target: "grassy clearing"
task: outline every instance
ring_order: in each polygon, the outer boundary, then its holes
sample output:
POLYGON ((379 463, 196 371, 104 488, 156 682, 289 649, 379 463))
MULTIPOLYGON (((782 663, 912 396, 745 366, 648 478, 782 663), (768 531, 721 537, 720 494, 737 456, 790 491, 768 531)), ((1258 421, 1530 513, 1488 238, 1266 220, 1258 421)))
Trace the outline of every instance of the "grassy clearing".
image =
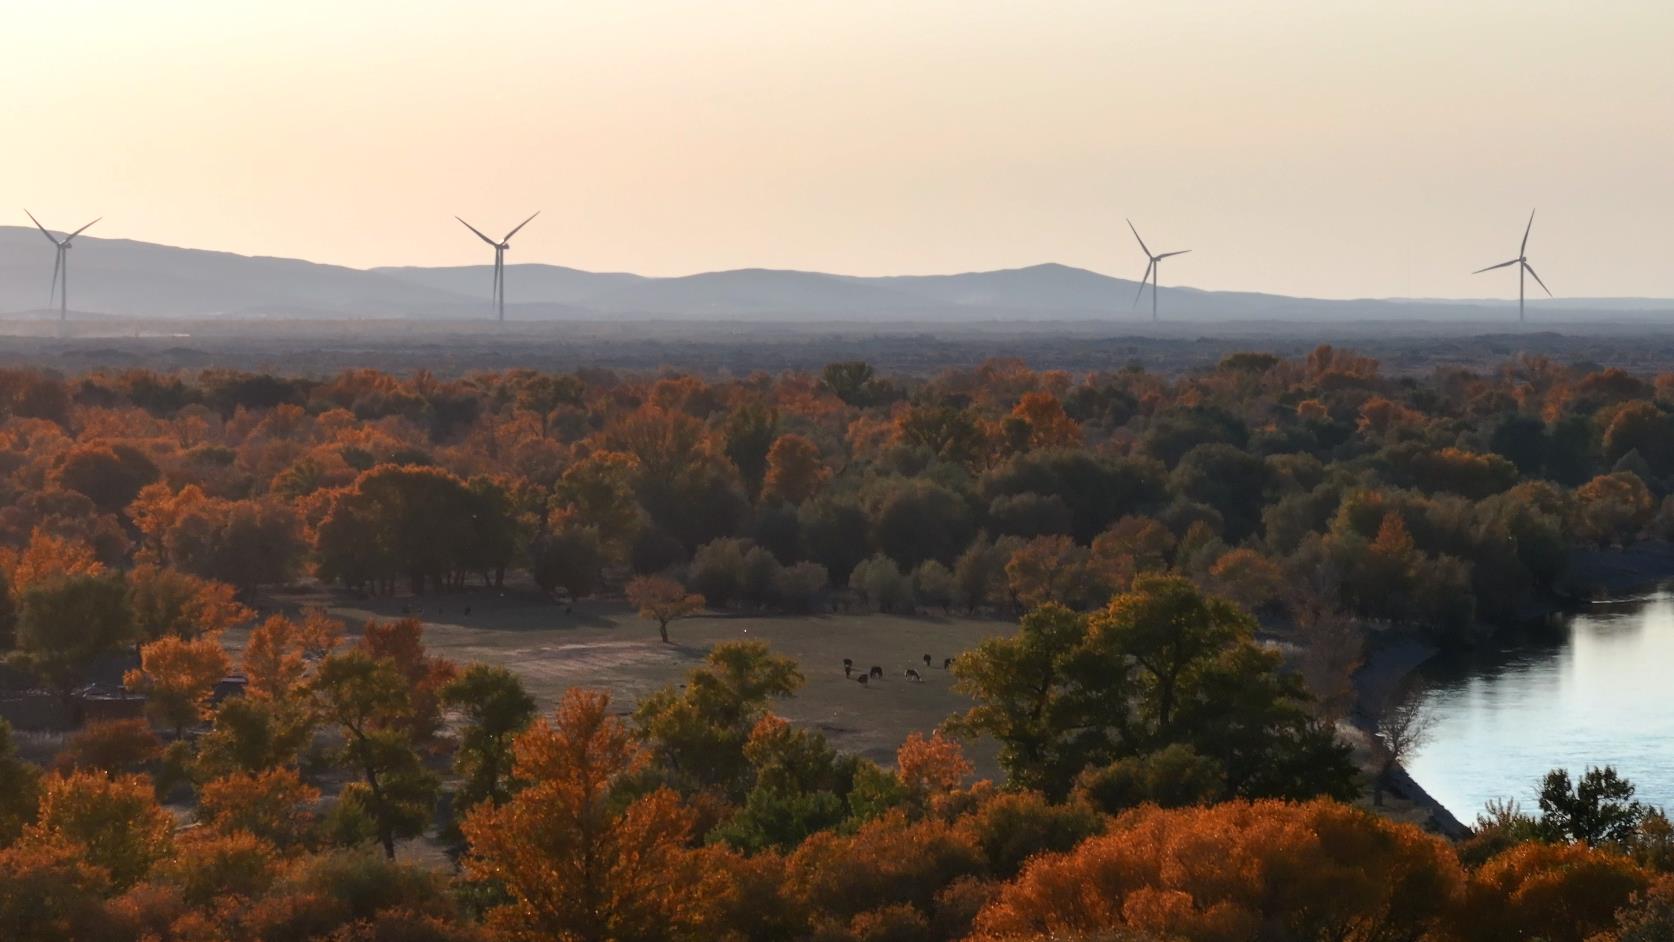
MULTIPOLYGON (((769 616, 715 614, 678 621, 671 625, 671 645, 659 642, 655 623, 641 619, 621 602, 581 602, 571 614, 534 591, 474 592, 442 598, 363 599, 322 591, 271 597, 268 605, 290 609, 304 605, 322 605, 354 627, 370 618, 391 619, 410 614, 424 621, 426 644, 433 653, 459 662, 483 662, 504 666, 518 673, 546 712, 554 707, 566 688, 584 686, 606 689, 624 712, 651 690, 681 682, 716 642, 754 638, 797 660, 808 681, 797 696, 774 706, 780 715, 823 731, 837 748, 890 764, 901 741, 912 731, 928 732, 970 702, 952 689, 952 678, 941 664, 989 637, 1014 629, 1011 621, 961 617, 862 615, 769 616), (876 664, 886 677, 863 686, 843 676, 842 658, 852 658, 859 673, 876 664), (904 675, 911 666, 924 678, 916 683, 904 675), (925 669, 923 655, 932 657, 932 667, 925 669)), ((968 750, 981 775, 997 776, 991 744, 975 743, 968 750)), ((241 634, 225 639, 230 649, 242 647, 241 634)))

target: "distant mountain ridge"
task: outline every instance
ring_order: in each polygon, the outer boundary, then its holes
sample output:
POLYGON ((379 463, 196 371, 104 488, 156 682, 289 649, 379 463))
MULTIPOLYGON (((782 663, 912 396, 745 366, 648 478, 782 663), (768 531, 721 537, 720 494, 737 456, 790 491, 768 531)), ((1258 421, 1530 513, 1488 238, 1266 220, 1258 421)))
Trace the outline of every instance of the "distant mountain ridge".
MULTIPOLYGON (((740 269, 666 278, 583 270, 547 264, 516 264, 507 266, 507 317, 519 321, 648 319, 819 322, 929 322, 1100 321, 1136 326, 1149 321, 1149 297, 1134 305, 1138 283, 1050 262, 1022 268, 952 274, 868 277, 788 270, 740 269)), ((82 235, 70 254, 70 303, 77 316, 198 317, 486 319, 492 266, 351 268, 292 259, 260 257, 82 235)), ((1328 300, 1165 286, 1161 298, 1165 319, 1214 321, 1503 319, 1508 302, 1432 300, 1328 300)), ((0 227, 0 315, 47 314, 52 248, 32 227, 0 227)), ((1674 299, 1583 299, 1531 303, 1531 317, 1543 320, 1591 314, 1633 319, 1674 318, 1674 299)))

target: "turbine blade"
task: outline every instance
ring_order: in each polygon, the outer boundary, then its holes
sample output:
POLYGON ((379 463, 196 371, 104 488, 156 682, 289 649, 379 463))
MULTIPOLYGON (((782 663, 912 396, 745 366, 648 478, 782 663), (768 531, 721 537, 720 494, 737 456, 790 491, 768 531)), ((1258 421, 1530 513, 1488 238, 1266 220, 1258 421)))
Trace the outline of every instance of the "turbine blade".
POLYGON ((102 216, 85 225, 79 229, 67 235, 63 241, 66 245, 74 238, 101 220, 102 216))
POLYGON ((1530 275, 1534 277, 1549 297, 1553 297, 1553 295, 1529 263, 1525 259, 1522 264, 1524 269, 1526 269, 1530 275))
POLYGON ((1156 258, 1160 260, 1161 259, 1186 254, 1187 254, 1193 250, 1179 250, 1177 251, 1169 252, 1157 256, 1156 258))
POLYGON ((1137 230, 1131 222, 1131 220, 1125 220, 1141 246, 1148 258, 1153 257, 1149 250, 1137 232, 1137 230))
POLYGON ((490 238, 461 218, 457 216, 455 218, 487 244, 498 248, 498 244, 490 238))
POLYGON ((64 259, 62 250, 55 253, 55 262, 51 285, 49 292, 49 300, 48 304, 49 308, 57 297, 57 293, 61 269, 64 259))
POLYGON ((1132 307, 1137 309, 1137 303, 1142 296, 1144 288, 1151 275, 1156 263, 1154 259, 1148 262, 1148 265, 1140 281, 1132 307))
POLYGON ((50 233, 37 219, 26 209, 26 214, 43 234, 56 245, 59 244, 59 240, 50 233))
POLYGON ((537 211, 509 232, 501 242, 507 242, 519 231, 540 214, 540 211, 537 211))
POLYGON ((1535 214, 1535 210, 1531 210, 1531 213, 1520 248, 1520 256, 1526 255, 1526 248, 1532 226, 1532 222, 1535 214))
POLYGON ((1510 266, 1518 264, 1521 259, 1513 259, 1511 260, 1474 271, 1473 274, 1480 273, 1510 266))

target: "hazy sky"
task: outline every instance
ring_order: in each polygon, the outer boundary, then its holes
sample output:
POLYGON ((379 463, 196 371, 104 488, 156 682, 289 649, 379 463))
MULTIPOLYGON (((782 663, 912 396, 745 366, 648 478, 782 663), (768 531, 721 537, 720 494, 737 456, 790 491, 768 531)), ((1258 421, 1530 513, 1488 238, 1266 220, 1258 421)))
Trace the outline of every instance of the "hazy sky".
POLYGON ((1194 248, 1165 268, 1164 283, 1332 296, 1515 296, 1515 275, 1468 271, 1513 256, 1530 207, 1540 207, 1529 257, 1559 295, 1674 295, 1674 2, 1320 0, 1081 2, 1031 0, 493 1, 0 0, 0 186, 7 194, 0 224, 27 223, 22 206, 59 228, 106 216, 93 234, 357 265, 486 263, 491 255, 451 215, 501 233, 536 208, 545 213, 516 240, 509 259, 663 275, 752 265, 872 274, 961 271, 1057 261, 1136 279, 1145 264, 1122 219, 1131 216, 1154 249, 1194 248))

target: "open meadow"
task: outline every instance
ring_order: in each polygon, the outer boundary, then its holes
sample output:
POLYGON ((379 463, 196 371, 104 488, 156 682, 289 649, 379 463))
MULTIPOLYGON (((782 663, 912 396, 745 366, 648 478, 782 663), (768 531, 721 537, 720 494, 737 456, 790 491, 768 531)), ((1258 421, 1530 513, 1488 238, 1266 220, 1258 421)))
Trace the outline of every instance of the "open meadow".
MULTIPOLYGON (((670 645, 659 641, 655 623, 644 620, 619 601, 583 600, 570 613, 535 590, 484 590, 442 597, 369 599, 323 590, 276 594, 264 600, 276 607, 321 606, 346 623, 352 636, 365 621, 417 617, 424 623, 424 641, 430 653, 464 665, 480 661, 516 671, 545 714, 550 714, 568 688, 587 687, 609 691, 616 712, 629 713, 641 697, 664 685, 678 685, 715 643, 754 638, 797 660, 807 682, 794 697, 775 703, 774 712, 824 733, 838 749, 891 765, 897 748, 910 732, 929 733, 950 715, 968 708, 970 700, 952 689, 952 677, 942 664, 988 637, 1015 630, 1015 621, 960 616, 861 614, 803 615, 705 614, 672 623, 670 645), (853 658, 857 676, 876 664, 886 676, 864 685, 843 676, 842 659, 853 658), (908 667, 920 671, 921 683, 904 676, 908 667), (934 663, 925 669, 924 654, 934 663)), ((992 742, 968 743, 968 753, 981 776, 998 777, 992 742)), ((240 629, 224 639, 236 659, 246 632, 240 629)))

